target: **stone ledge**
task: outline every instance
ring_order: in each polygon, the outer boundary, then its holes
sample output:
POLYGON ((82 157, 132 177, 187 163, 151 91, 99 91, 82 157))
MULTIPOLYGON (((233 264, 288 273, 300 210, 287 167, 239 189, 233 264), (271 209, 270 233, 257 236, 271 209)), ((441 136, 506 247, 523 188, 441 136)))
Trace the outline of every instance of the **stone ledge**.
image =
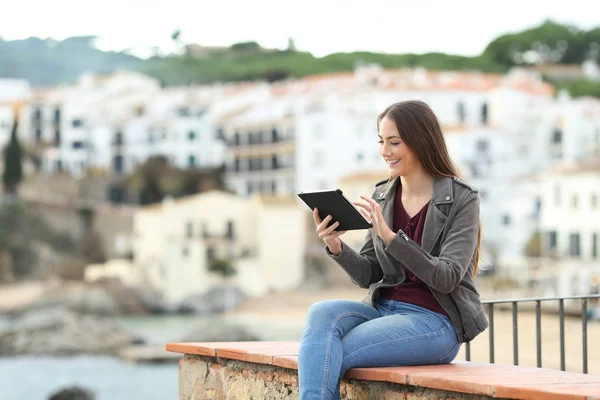
MULTIPOLYGON (((549 369, 482 363, 456 362, 448 365, 417 366, 413 367, 356 368, 346 374, 343 385, 346 399, 392 398, 405 399, 439 399, 443 398, 468 399, 506 398, 528 400, 600 400, 600 376, 557 371, 549 369), (348 395, 348 391, 362 395, 348 395), (387 393, 382 398, 380 393, 387 393)), ((222 342, 218 343, 172 343, 167 345, 166 350, 189 355, 180 361, 180 392, 182 381, 189 382, 191 375, 198 376, 191 365, 204 369, 205 378, 216 370, 224 369, 220 376, 225 387, 236 387, 243 384, 238 380, 253 377, 262 381, 269 378, 286 382, 285 388, 280 387, 267 398, 297 398, 297 373, 293 370, 297 369, 297 358, 299 342, 222 342), (237 369, 235 362, 252 363, 243 368, 241 378, 233 372, 237 369), (259 372, 265 368, 269 369, 266 375, 259 372), (279 397, 287 391, 289 396, 279 397)), ((218 398, 262 398, 258 397, 233 395, 221 388, 221 396, 187 397, 180 393, 180 399, 218 398)), ((205 382, 200 384, 197 378, 195 385, 212 385, 205 382)))

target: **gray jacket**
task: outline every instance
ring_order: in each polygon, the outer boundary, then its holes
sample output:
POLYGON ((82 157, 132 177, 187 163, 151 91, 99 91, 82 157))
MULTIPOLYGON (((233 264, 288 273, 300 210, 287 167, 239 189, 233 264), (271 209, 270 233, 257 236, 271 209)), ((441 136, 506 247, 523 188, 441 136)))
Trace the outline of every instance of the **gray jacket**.
MULTIPOLYGON (((396 286, 405 280, 403 265, 429 286, 432 293, 453 323, 459 342, 469 342, 488 327, 488 322, 483 310, 479 295, 471 277, 474 265, 474 258, 477 241, 479 214, 479 196, 477 190, 456 178, 435 177, 434 182, 434 189, 425 222, 421 248, 401 230, 388 246, 376 233, 370 230, 362 247, 358 253, 342 242, 342 251, 337 257, 327 250, 328 254, 341 266, 358 286, 370 289, 363 302, 372 306, 377 299, 379 288, 396 286)), ((396 178, 386 191, 384 181, 377 184, 372 197, 381 205, 383 217, 391 228, 393 220, 393 205, 399 178, 396 178)))

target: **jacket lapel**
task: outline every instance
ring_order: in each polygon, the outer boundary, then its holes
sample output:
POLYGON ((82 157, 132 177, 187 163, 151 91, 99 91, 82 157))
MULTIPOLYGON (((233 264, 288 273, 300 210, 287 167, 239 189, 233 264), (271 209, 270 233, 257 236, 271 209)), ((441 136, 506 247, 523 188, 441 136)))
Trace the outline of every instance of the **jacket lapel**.
POLYGON ((446 223, 447 217, 439 208, 439 205, 444 204, 450 204, 454 202, 452 186, 452 178, 442 177, 435 177, 434 180, 433 196, 429 206, 425 222, 422 240, 422 246, 425 251, 431 252, 439 236, 442 232, 446 223))
POLYGON ((382 214, 385 221, 390 228, 394 227, 393 226, 393 221, 394 201, 396 194, 397 188, 400 181, 400 177, 395 177, 388 190, 383 189, 377 197, 376 200, 381 205, 382 209, 382 214))

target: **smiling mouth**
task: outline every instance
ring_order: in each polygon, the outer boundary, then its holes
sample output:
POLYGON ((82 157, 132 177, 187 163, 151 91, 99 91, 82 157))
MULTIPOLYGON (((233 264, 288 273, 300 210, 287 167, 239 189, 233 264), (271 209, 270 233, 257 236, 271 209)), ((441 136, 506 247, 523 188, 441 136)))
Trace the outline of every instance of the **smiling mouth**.
POLYGON ((396 159, 398 160, 390 160, 386 159, 386 161, 389 166, 393 166, 399 163, 400 160, 396 159))

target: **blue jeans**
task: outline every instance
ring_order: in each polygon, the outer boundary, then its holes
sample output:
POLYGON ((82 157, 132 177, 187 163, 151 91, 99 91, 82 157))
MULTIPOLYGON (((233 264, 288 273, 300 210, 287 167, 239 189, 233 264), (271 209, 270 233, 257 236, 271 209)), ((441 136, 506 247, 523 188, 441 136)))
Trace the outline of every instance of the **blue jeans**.
POLYGON ((453 325, 447 316, 411 304, 390 300, 379 300, 375 307, 359 302, 344 300, 326 300, 314 304, 309 308, 301 341, 298 358, 300 400, 327 399, 340 399, 339 381, 349 369, 356 367, 399 366, 437 364, 449 363, 455 358, 460 348, 453 325))

